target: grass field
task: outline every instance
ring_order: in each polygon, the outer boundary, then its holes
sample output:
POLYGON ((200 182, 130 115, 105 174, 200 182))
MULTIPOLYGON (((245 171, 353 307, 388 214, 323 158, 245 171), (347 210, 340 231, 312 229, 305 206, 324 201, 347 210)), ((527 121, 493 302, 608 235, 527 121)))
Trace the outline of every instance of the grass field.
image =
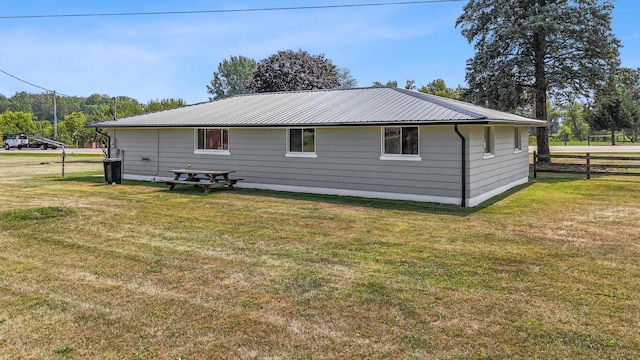
POLYGON ((292 194, 241 189, 204 194, 188 189, 169 192, 166 185, 126 181, 121 185, 105 185, 101 178, 101 157, 67 157, 63 179, 59 157, 0 155, 0 359, 519 359, 640 359, 640 179, 633 177, 598 177, 588 181, 570 176, 546 175, 476 209, 428 204, 292 194))

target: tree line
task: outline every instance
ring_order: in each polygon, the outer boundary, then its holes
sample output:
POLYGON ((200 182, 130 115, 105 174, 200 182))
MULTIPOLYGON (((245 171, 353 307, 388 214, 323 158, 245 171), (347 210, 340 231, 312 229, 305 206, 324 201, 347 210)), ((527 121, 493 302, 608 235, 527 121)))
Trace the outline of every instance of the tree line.
POLYGON ((86 123, 117 117, 121 117, 179 107, 186 105, 185 100, 172 98, 157 100, 151 100, 146 103, 142 103, 132 98, 125 96, 112 97, 104 94, 94 94, 88 97, 64 96, 56 95, 55 101, 56 115, 54 117, 54 93, 47 93, 33 94, 25 92, 19 92, 8 98, 0 93, 0 133, 4 139, 11 134, 31 134, 51 138, 55 135, 54 121, 57 116, 57 140, 70 144, 90 142, 103 140, 95 131, 85 128, 86 123))
POLYGON ((305 51, 282 50, 260 61, 240 55, 223 60, 213 74, 213 78, 207 86, 207 90, 210 95, 209 99, 213 101, 236 95, 251 93, 324 89, 347 88, 356 86, 357 82, 346 68, 338 68, 333 62, 323 54, 313 55, 305 51))
MULTIPOLYGON (((555 92, 544 100, 544 116, 549 123, 548 133, 560 139, 584 141, 591 134, 604 131, 614 133, 622 130, 632 143, 637 141, 640 128, 640 69, 613 67, 602 75, 606 81, 601 86, 591 85, 594 96, 588 97, 574 91, 555 92)), ((357 80, 352 77, 348 69, 336 67, 331 60, 322 55, 312 55, 302 50, 296 51, 281 51, 259 62, 244 56, 231 56, 220 63, 207 87, 212 101, 240 94, 277 91, 348 88, 357 86, 357 80)), ((469 102, 484 106, 517 113, 524 116, 535 118, 540 112, 534 100, 534 92, 526 86, 516 87, 521 93, 515 93, 509 82, 509 75, 501 74, 501 79, 477 79, 478 73, 486 70, 473 65, 468 71, 467 79, 475 83, 476 87, 449 87, 443 79, 437 79, 418 87, 415 80, 407 79, 404 88, 430 94, 469 102)), ((384 83, 378 81, 372 82, 371 87, 398 87, 398 80, 390 80, 384 83)), ((610 136, 615 143, 615 135, 610 136)))
MULTIPOLYGON (((290 50, 282 50, 260 61, 255 60, 241 55, 233 56, 220 62, 217 69, 213 74, 213 78, 207 86, 210 101, 213 101, 236 95, 251 93, 324 89, 342 89, 356 87, 359 83, 351 74, 350 69, 337 67, 333 62, 323 54, 313 55, 303 50, 296 51, 290 50)), ((414 80, 407 80, 405 88, 422 92, 455 99, 460 99, 463 89, 459 86, 455 89, 447 87, 443 79, 437 79, 417 89, 414 80)), ((386 84, 376 81, 372 83, 372 87, 398 87, 398 80, 389 80, 386 84)))

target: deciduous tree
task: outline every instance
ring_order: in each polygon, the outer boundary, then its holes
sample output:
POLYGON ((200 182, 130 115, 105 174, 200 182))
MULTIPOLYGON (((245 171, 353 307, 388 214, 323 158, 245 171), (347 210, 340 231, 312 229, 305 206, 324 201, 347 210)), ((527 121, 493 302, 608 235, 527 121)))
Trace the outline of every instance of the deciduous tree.
POLYGON ((24 112, 15 112, 8 110, 1 114, 0 115, 0 132, 4 136, 12 134, 29 133, 34 129, 34 124, 32 114, 24 112))
POLYGON ((9 99, 5 96, 2 94, 0 94, 0 113, 4 113, 5 111, 9 109, 10 103, 9 99))
POLYGON ((13 96, 9 99, 10 103, 8 110, 15 112, 32 113, 32 103, 31 94, 24 92, 18 92, 13 96))
MULTIPOLYGON (((476 49, 476 55, 467 61, 466 79, 474 102, 508 111, 512 111, 529 103, 535 104, 535 119, 547 120, 547 98, 570 91, 588 97, 605 82, 608 73, 618 65, 618 49, 620 44, 613 34, 611 28, 612 0, 469 0, 456 23, 462 30, 462 34, 476 49)), ((549 154, 547 128, 539 128, 537 133, 538 149, 541 154, 549 154)))
POLYGON ((572 101, 565 109, 563 116, 563 124, 567 126, 570 130, 571 139, 579 141, 582 141, 587 139, 589 135, 589 127, 587 123, 584 118, 583 105, 573 102, 572 101))
POLYGON ((159 111, 164 110, 182 107, 186 105, 186 102, 182 99, 167 98, 161 100, 155 99, 157 100, 150 100, 144 107, 144 111, 147 112, 159 111))
POLYGON ((611 144, 615 146, 615 132, 621 130, 631 128, 636 123, 640 121, 640 109, 631 98, 629 94, 620 91, 613 95, 602 99, 595 103, 595 108, 588 114, 587 119, 592 129, 597 131, 602 130, 607 130, 611 132, 611 144))
POLYGON ((459 86, 457 89, 449 88, 443 79, 437 79, 432 81, 425 86, 423 85, 418 91, 443 97, 455 99, 460 99, 462 90, 459 86))
POLYGON ((296 52, 289 50, 285 51, 280 51, 259 62, 253 76, 251 84, 251 90, 257 92, 289 91, 296 90, 330 89, 337 88, 341 85, 337 69, 333 62, 322 54, 318 55, 312 55, 305 51, 301 50, 296 52))
POLYGON ((95 131, 92 129, 85 128, 86 123, 89 121, 89 117, 85 114, 81 112, 74 112, 74 113, 67 115, 60 125, 61 140, 68 143, 76 143, 83 144, 91 140, 95 137, 95 131))
POLYGON ((253 74, 257 66, 257 62, 250 58, 240 55, 238 56, 230 56, 230 60, 224 59, 218 66, 218 71, 214 71, 214 76, 207 87, 207 91, 211 96, 208 98, 212 101, 248 92, 249 86, 253 78, 253 74))
POLYGON ((350 70, 346 68, 339 68, 337 69, 338 75, 338 80, 340 85, 337 87, 343 89, 352 88, 356 87, 358 84, 357 80, 352 76, 350 70))
MULTIPOLYGON (((640 68, 635 69, 629 68, 619 68, 616 74, 616 79, 617 87, 629 95, 632 101, 640 108, 640 68)), ((640 119, 636 119, 632 124, 631 128, 626 130, 632 142, 636 142, 638 140, 638 136, 640 132, 640 119)))
POLYGON ((397 87, 398 85, 397 79, 392 81, 390 79, 386 84, 382 84, 381 82, 376 81, 372 83, 372 87, 397 87))

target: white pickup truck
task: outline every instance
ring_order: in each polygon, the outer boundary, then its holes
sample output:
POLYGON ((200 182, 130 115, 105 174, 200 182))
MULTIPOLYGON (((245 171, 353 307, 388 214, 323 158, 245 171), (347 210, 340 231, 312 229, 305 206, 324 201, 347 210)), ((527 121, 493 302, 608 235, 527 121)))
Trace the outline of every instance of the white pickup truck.
POLYGON ((4 140, 4 148, 7 150, 14 148, 20 149, 23 148, 39 148, 43 150, 50 149, 48 148, 55 149, 59 147, 67 147, 67 145, 63 143, 53 140, 40 137, 31 138, 27 135, 23 134, 18 134, 10 136, 4 140))

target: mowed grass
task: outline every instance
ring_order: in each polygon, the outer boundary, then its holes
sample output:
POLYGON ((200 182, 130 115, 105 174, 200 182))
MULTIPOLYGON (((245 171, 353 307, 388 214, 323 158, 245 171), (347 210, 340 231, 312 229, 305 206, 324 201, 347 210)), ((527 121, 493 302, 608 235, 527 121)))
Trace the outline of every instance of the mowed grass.
POLYGON ((103 165, 99 157, 67 157, 65 179, 61 178, 59 157, 0 156, 0 359, 525 359, 536 358, 629 359, 640 358, 640 179, 633 177, 597 177, 591 180, 544 174, 531 183, 476 209, 417 203, 290 194, 240 189, 203 194, 189 188, 169 192, 166 185, 126 181, 121 185, 105 185, 100 177, 103 165))

